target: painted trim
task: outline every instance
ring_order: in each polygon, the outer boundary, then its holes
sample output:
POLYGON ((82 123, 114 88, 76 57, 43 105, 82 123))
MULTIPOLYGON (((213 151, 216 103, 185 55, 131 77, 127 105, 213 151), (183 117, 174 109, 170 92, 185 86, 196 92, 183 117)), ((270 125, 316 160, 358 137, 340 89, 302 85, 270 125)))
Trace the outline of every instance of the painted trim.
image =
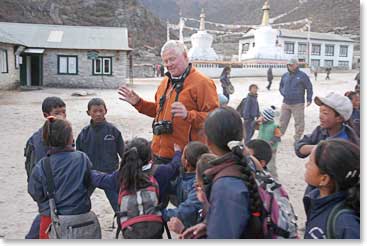
POLYGON ((113 76, 113 57, 111 56, 98 56, 98 58, 94 60, 92 60, 92 75, 95 76, 113 76), (104 73, 104 59, 109 59, 110 61, 110 73, 104 73), (100 59, 101 61, 101 73, 96 74, 95 71, 95 63, 97 59, 100 59))
POLYGON ((1 49, 5 54, 5 61, 6 67, 6 71, 2 71, 1 73, 6 74, 4 73, 9 73, 9 69, 8 58, 8 53, 6 49, 1 49))
POLYGON ((76 55, 57 55, 57 74, 60 75, 79 75, 78 62, 78 56, 76 55), (71 57, 76 58, 76 73, 69 73, 69 58, 71 57), (63 57, 67 58, 67 72, 65 73, 61 73, 60 70, 60 58, 61 58, 63 57))

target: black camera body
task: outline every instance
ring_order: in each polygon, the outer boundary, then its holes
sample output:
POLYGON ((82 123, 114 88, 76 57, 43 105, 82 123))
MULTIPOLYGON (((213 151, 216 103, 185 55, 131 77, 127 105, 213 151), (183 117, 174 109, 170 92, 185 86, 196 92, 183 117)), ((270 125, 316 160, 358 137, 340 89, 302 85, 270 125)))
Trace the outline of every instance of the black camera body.
POLYGON ((154 122, 152 127, 153 129, 153 133, 154 135, 171 134, 173 133, 173 125, 171 121, 161 120, 163 121, 154 122))

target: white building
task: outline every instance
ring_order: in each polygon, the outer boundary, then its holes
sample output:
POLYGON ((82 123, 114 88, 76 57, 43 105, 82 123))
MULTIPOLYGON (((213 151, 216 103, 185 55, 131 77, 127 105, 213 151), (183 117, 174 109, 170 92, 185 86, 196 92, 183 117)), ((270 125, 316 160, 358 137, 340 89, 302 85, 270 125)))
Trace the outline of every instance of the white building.
MULTIPOLYGON (((325 33, 310 32, 308 37, 308 32, 295 31, 283 29, 279 29, 276 41, 276 45, 282 48, 285 54, 297 57, 301 63, 302 62, 309 63, 311 67, 319 67, 323 68, 330 67, 337 67, 341 69, 352 69, 353 55, 353 40, 340 35, 325 33), (311 48, 308 53, 308 47, 309 42, 311 48)), ((254 34, 253 30, 244 35, 243 39, 239 43, 239 60, 243 60, 247 53, 250 53, 256 46, 254 34)))

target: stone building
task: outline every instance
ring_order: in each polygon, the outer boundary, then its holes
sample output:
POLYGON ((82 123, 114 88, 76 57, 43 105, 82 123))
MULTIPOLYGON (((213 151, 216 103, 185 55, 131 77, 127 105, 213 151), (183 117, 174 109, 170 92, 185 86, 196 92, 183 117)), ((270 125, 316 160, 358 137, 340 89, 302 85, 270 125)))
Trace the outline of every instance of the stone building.
POLYGON ((0 88, 10 88, 18 84, 25 86, 42 86, 65 87, 92 88, 116 88, 127 80, 129 72, 128 68, 129 64, 128 57, 131 50, 128 45, 128 33, 126 28, 108 27, 51 25, 15 23, 0 22, 0 88))

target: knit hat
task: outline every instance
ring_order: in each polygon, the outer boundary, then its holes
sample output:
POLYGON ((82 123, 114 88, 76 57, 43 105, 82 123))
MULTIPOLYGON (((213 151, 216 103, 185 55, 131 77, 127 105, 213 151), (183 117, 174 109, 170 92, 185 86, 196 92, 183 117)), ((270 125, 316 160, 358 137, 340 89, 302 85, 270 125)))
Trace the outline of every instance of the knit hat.
POLYGON ((262 114, 266 122, 267 121, 273 121, 274 119, 275 114, 274 110, 276 109, 275 106, 271 105, 273 106, 270 106, 270 107, 263 110, 262 114))
POLYGON ((351 102, 348 97, 332 92, 331 92, 324 97, 320 97, 316 96, 314 100, 315 102, 318 106, 325 105, 335 110, 338 114, 344 118, 344 122, 349 120, 351 116, 353 111, 353 107, 351 102))

